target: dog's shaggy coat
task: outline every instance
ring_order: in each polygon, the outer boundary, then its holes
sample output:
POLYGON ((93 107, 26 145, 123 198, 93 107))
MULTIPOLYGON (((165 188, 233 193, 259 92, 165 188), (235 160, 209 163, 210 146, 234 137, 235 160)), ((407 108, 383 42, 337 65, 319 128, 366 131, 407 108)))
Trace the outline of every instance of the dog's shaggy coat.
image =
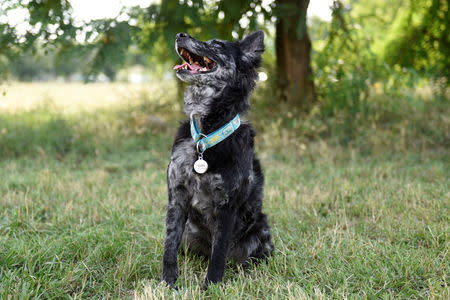
MULTIPOLYGON (((259 161, 254 152, 254 130, 248 122, 244 122, 233 134, 218 144, 206 150, 203 156, 209 167, 206 173, 198 174, 194 171, 193 166, 198 157, 195 144, 191 136, 189 121, 184 121, 179 128, 173 145, 171 158, 167 173, 168 193, 169 199, 166 217, 166 236, 163 260, 162 279, 172 287, 178 277, 177 254, 181 241, 189 248, 210 258, 205 285, 221 281, 226 260, 230 258, 241 264, 247 264, 250 260, 264 258, 272 253, 273 247, 266 215, 262 213, 263 184, 264 180, 259 161)), ((249 109, 249 96, 254 87, 257 76, 256 68, 260 65, 262 52, 264 51, 264 32, 258 31, 237 42, 214 40, 203 42, 195 39, 184 33, 177 34, 175 48, 179 55, 186 60, 183 50, 188 52, 191 57, 210 59, 201 61, 213 61, 212 67, 202 72, 192 72, 186 69, 179 69, 176 76, 189 84, 184 99, 184 111, 188 116, 192 115, 195 119, 200 131, 206 134, 211 133, 233 119, 236 114, 244 115, 249 109)))

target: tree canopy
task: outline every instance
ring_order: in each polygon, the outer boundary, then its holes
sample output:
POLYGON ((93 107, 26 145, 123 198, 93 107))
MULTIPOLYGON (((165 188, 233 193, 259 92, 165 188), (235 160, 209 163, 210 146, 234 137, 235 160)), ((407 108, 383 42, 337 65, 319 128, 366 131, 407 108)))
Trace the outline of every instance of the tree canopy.
POLYGON ((410 68, 420 72, 430 72, 438 76, 448 77, 450 44, 448 35, 449 11, 448 2, 443 0, 383 0, 379 1, 359 0, 334 0, 332 8, 334 19, 330 22, 314 19, 306 21, 309 0, 280 0, 268 1, 256 0, 236 1, 214 0, 162 0, 147 7, 124 7, 117 18, 82 21, 74 19, 70 0, 4 0, 0 6, 0 74, 6 76, 8 71, 21 72, 20 67, 31 74, 34 67, 44 68, 44 62, 32 66, 18 62, 31 62, 26 56, 30 54, 41 57, 49 53, 52 58, 52 66, 58 74, 65 76, 74 68, 82 72, 86 79, 101 72, 113 80, 118 72, 130 58, 130 48, 144 55, 149 67, 177 60, 176 52, 167 50, 173 48, 173 38, 177 32, 187 32, 200 39, 220 38, 225 39, 237 39, 257 29, 264 29, 269 35, 268 43, 274 57, 267 60, 276 68, 277 88, 284 90, 281 95, 291 92, 294 103, 300 104, 307 99, 314 99, 316 94, 314 85, 318 85, 318 98, 324 94, 323 83, 333 78, 338 81, 356 72, 362 81, 368 79, 372 81, 383 72, 384 66, 410 68), (25 15, 24 24, 10 24, 8 16, 17 10, 25 15), (310 30, 313 38, 313 51, 311 55, 310 30))
POLYGON ((423 71, 430 71, 437 74, 448 76, 450 75, 450 40, 449 27, 450 21, 449 2, 444 0, 418 0, 414 1, 410 0, 408 9, 403 12, 396 23, 393 32, 383 50, 383 59, 391 65, 398 64, 403 67, 411 67, 423 71))

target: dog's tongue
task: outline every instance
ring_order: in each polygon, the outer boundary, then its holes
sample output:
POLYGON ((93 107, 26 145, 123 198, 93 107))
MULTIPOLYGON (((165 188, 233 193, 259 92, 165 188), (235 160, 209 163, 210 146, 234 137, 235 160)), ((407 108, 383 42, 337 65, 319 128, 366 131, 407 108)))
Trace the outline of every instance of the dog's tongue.
POLYGON ((197 64, 192 64, 191 66, 190 64, 191 71, 192 69, 191 73, 195 72, 195 73, 200 69, 203 67, 197 64))
POLYGON ((192 65, 186 62, 182 64, 174 66, 173 70, 178 70, 184 68, 186 65, 190 71, 191 74, 197 73, 199 69, 203 68, 200 65, 196 64, 192 64, 192 65))
POLYGON ((181 65, 177 65, 172 68, 175 70, 181 69, 183 68, 187 65, 189 69, 190 67, 190 66, 187 62, 181 65))

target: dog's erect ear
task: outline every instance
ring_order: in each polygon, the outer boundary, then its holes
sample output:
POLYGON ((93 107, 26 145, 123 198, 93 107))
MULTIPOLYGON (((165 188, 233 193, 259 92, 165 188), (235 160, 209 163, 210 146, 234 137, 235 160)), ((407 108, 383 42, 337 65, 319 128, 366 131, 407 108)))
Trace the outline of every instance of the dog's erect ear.
POLYGON ((262 31, 257 31, 245 37, 244 39, 239 42, 242 52, 252 60, 258 60, 261 56, 261 55, 264 51, 264 32, 262 31))

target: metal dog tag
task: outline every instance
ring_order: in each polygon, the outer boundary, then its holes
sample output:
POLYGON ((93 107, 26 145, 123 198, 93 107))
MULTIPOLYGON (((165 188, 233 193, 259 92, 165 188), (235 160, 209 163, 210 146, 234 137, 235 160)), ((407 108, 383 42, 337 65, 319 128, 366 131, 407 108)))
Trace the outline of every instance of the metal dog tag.
POLYGON ((201 157, 199 157, 199 158, 194 164, 194 169, 198 174, 202 174, 206 172, 208 168, 208 165, 206 161, 201 157))

